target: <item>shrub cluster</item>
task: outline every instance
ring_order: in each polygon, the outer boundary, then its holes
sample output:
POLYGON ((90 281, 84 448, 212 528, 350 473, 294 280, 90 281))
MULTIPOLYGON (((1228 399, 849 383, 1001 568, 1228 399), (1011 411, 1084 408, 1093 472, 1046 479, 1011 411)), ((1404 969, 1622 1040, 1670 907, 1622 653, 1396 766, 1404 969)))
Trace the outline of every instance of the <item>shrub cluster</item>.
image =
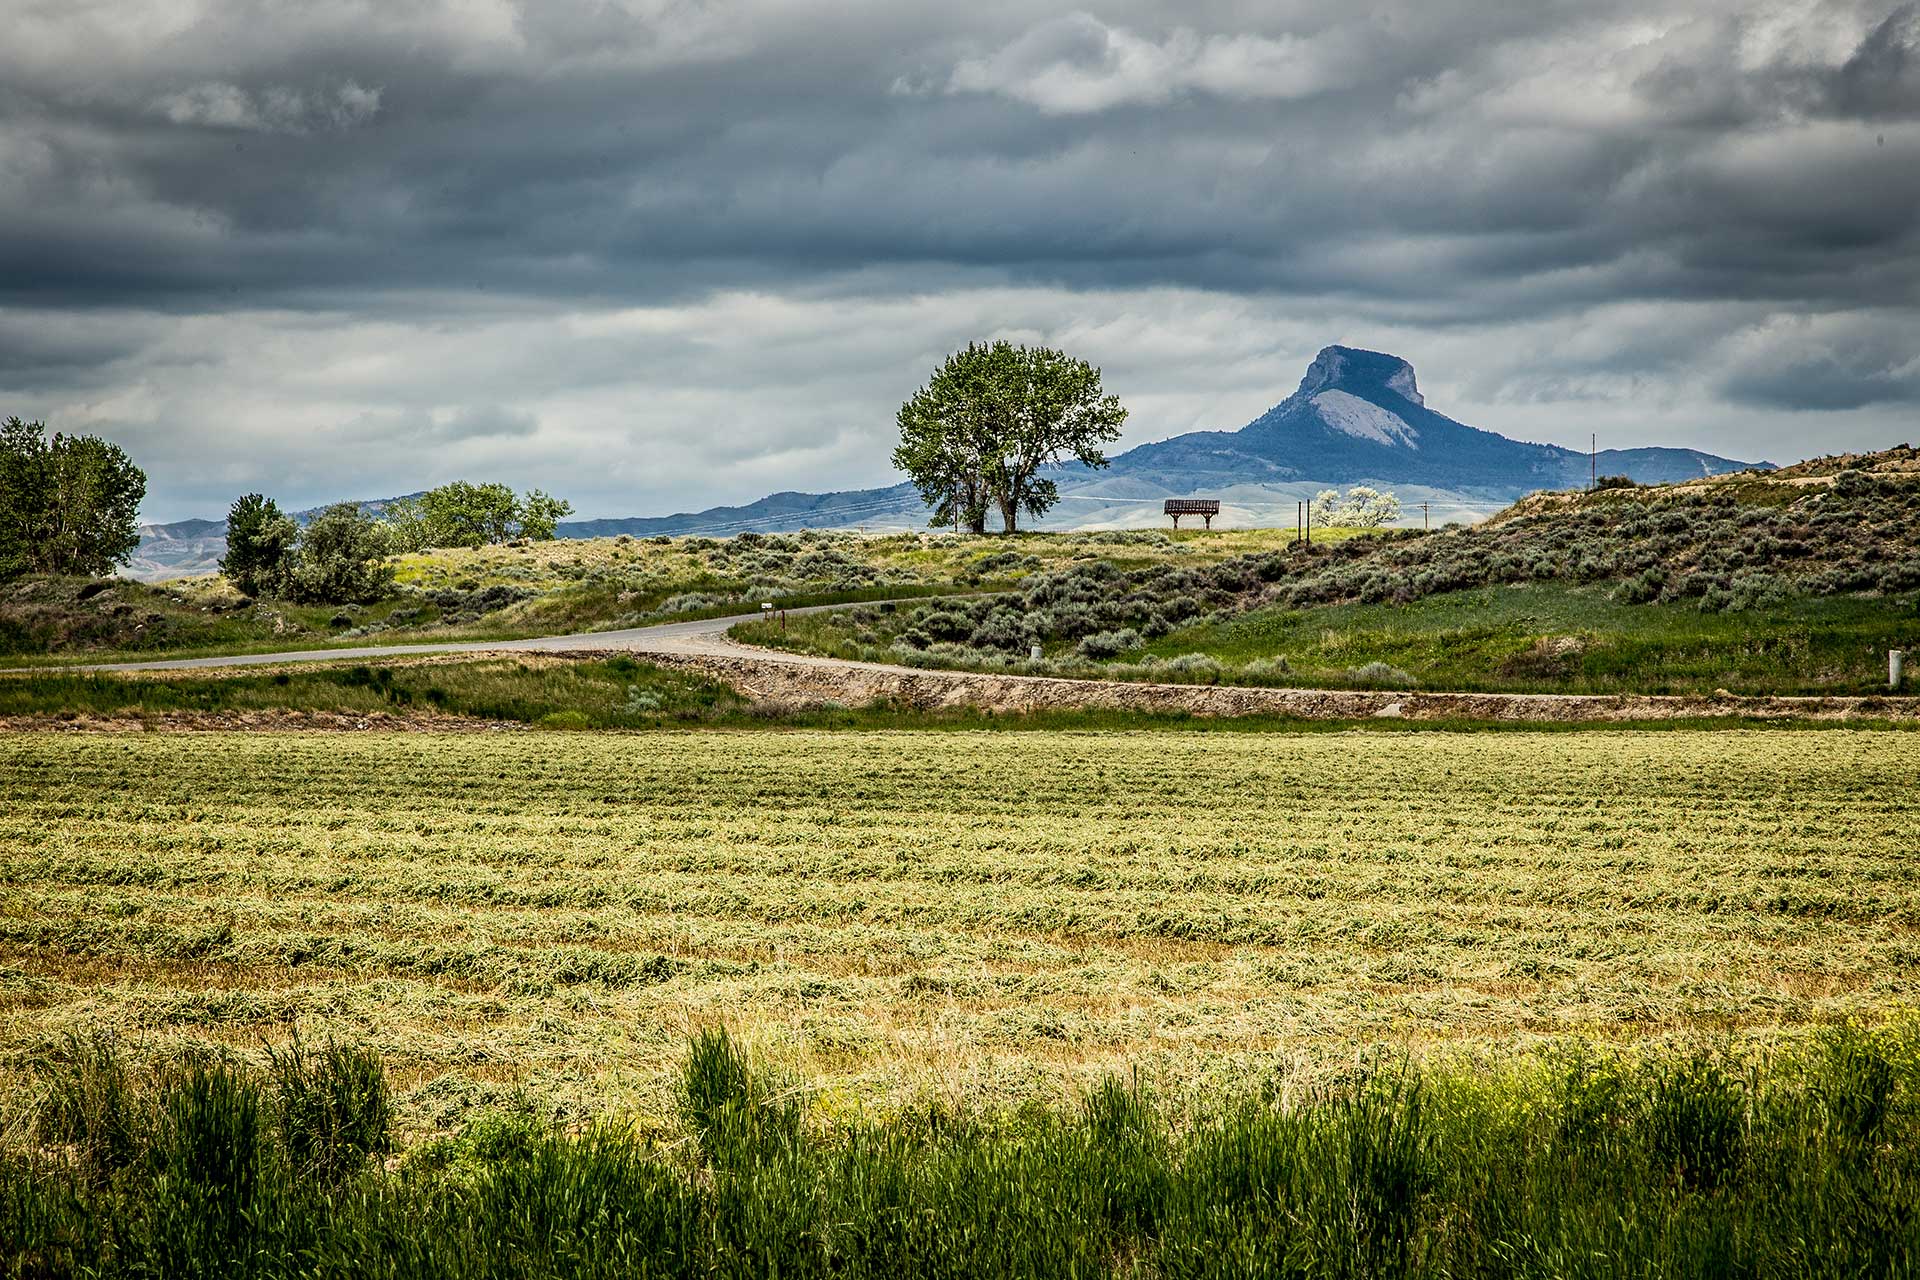
POLYGON ((1903 479, 1844 472, 1830 488, 1795 499, 1785 485, 1766 485, 1758 502, 1735 486, 1699 493, 1625 489, 1606 490, 1608 498, 1470 529, 1334 544, 1320 551, 1311 567, 1286 565, 1271 597, 1290 606, 1352 602, 1405 601, 1452 590, 1533 581, 1614 582, 1623 601, 1696 601, 1703 610, 1750 609, 1793 595, 1828 595, 1863 592, 1901 593, 1920 588, 1920 486, 1903 479))

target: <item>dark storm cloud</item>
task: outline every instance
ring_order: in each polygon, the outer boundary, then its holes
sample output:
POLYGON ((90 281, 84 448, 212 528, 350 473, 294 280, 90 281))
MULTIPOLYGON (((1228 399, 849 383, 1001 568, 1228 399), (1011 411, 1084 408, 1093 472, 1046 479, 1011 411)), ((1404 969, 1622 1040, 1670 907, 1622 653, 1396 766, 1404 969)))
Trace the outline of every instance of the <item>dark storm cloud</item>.
MULTIPOLYGON (((760 12, 668 7, 648 17, 611 5, 537 4, 503 11, 496 34, 467 32, 428 5, 400 9, 413 18, 358 24, 320 3, 284 44, 259 33, 222 55, 220 38, 284 12, 272 6, 213 7, 142 48, 69 49, 78 67, 15 52, 2 127, 15 171, 0 252, 6 287, 16 295, 199 305, 222 290, 453 288, 642 300, 890 263, 945 263, 1008 279, 1479 299, 1500 307, 1555 305, 1557 296, 1514 288, 1547 272, 1599 269, 1611 294, 1764 296, 1819 303, 1884 296, 1917 280, 1861 267, 1913 246, 1920 154, 1910 133, 1876 144, 1865 122, 1899 121, 1915 107, 1916 20, 1910 7, 1868 25, 1858 9, 1833 5, 1808 26, 1861 28, 1853 48, 1825 55, 1788 34, 1765 60, 1741 51, 1761 24, 1752 12, 1675 23, 1680 33, 1583 59, 1609 23, 1633 20, 1632 7, 1428 6, 1412 16, 1302 5, 1291 12, 1076 13, 1031 17, 1005 10, 968 23, 876 9, 760 12), (1364 251, 1426 238, 1418 277, 1366 269, 1364 251), (1859 124, 1857 137, 1824 136, 1835 121, 1859 124)), ((37 25, 62 27, 50 5, 37 25)))
POLYGON ((1826 77, 1827 104, 1832 113, 1870 118, 1912 118, 1920 115, 1920 6, 1907 4, 1884 19, 1837 70, 1826 77))
MULTIPOLYGON (((1160 291, 1198 301, 1186 322, 1222 341, 1215 320, 1299 318, 1262 344, 1270 392, 1283 393, 1319 340, 1396 341, 1456 362, 1422 372, 1487 407, 1527 405, 1532 435, 1581 434, 1594 404, 1623 395, 1697 401, 1698 443, 1724 448, 1735 402, 1792 411, 1897 400, 1898 362, 1807 355, 1756 369, 1755 336, 1792 343, 1779 317, 1873 317, 1841 328, 1895 350, 1920 344, 1920 10, 1849 0, 1773 4, 1606 0, 1578 4, 1120 3, 1087 6, 561 0, 307 0, 24 0, 0 45, 0 306, 0 393, 136 434, 180 433, 166 448, 234 441, 327 487, 362 480, 292 438, 377 425, 427 458, 453 441, 508 461, 671 434, 666 405, 700 418, 708 468, 782 460, 790 485, 884 481, 884 426, 923 358, 981 331, 1088 332, 1108 366, 1141 371, 1156 435, 1264 405, 1268 390, 1223 402, 1191 381, 1242 378, 1248 352, 1172 365, 1127 343, 1170 343, 1165 325, 1132 326, 1130 309, 1160 291), (917 311, 911 340, 833 326, 932 296, 944 322, 917 311), (654 317, 613 340, 553 341, 570 323, 637 310, 654 317), (213 402, 238 405, 226 430, 172 421, 213 402), (715 326, 740 315, 748 298, 750 350, 715 326), (502 343, 541 353, 513 382, 495 371, 520 365, 502 343)), ((671 485, 689 501, 724 496, 710 476, 671 485)), ((630 486, 608 503, 652 501, 630 486)))

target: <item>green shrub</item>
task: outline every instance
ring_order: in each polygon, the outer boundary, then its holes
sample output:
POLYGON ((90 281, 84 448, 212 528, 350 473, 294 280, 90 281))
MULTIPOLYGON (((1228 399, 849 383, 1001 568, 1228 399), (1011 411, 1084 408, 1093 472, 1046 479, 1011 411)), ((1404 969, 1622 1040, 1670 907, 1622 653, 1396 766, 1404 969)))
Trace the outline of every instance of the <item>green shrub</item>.
POLYGON ((1201 653, 1188 653, 1174 658, 1166 662, 1163 669, 1170 674, 1185 679, 1209 682, 1217 680, 1223 672, 1223 665, 1209 655, 1201 653))
POLYGON ((1100 632, 1082 637, 1076 649, 1081 656, 1094 660, 1106 659, 1139 647, 1142 641, 1139 633, 1129 628, 1116 631, 1100 632))
POLYGON ((1408 672, 1385 662, 1375 661, 1348 670, 1347 674, 1349 681, 1357 687, 1400 689, 1410 688, 1417 684, 1415 678, 1408 672))

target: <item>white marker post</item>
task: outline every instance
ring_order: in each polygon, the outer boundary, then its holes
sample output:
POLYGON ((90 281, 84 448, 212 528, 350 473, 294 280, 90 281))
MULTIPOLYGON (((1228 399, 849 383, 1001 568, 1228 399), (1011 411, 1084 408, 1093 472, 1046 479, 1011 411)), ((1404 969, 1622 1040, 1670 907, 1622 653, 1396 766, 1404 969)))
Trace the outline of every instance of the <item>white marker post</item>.
POLYGON ((1904 675, 1904 650, 1892 649, 1888 653, 1889 689, 1896 692, 1902 687, 1904 675))

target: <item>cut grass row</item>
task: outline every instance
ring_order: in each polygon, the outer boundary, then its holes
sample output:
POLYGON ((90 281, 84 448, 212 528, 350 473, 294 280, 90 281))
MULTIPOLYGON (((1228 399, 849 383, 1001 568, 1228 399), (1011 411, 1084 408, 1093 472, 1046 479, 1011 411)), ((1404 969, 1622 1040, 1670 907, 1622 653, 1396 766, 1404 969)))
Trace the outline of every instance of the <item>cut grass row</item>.
POLYGON ((1837 733, 1386 735, 736 733, 329 738, 282 734, 0 736, 0 1062, 21 1064, 68 1032, 136 1031, 160 1046, 246 1044, 289 1020, 368 1044, 394 1065, 408 1124, 428 1128, 517 1091, 557 1114, 659 1113, 684 1035, 719 1019, 822 1088, 824 1106, 893 1107, 921 1097, 1009 1101, 1137 1064, 1176 1093, 1327 1068, 1382 1040, 1417 1051, 1529 1045, 1568 1035, 1636 1042, 1713 1035, 1762 1040, 1911 1003, 1920 987, 1920 892, 1908 870, 1920 741, 1911 734, 1837 733))

